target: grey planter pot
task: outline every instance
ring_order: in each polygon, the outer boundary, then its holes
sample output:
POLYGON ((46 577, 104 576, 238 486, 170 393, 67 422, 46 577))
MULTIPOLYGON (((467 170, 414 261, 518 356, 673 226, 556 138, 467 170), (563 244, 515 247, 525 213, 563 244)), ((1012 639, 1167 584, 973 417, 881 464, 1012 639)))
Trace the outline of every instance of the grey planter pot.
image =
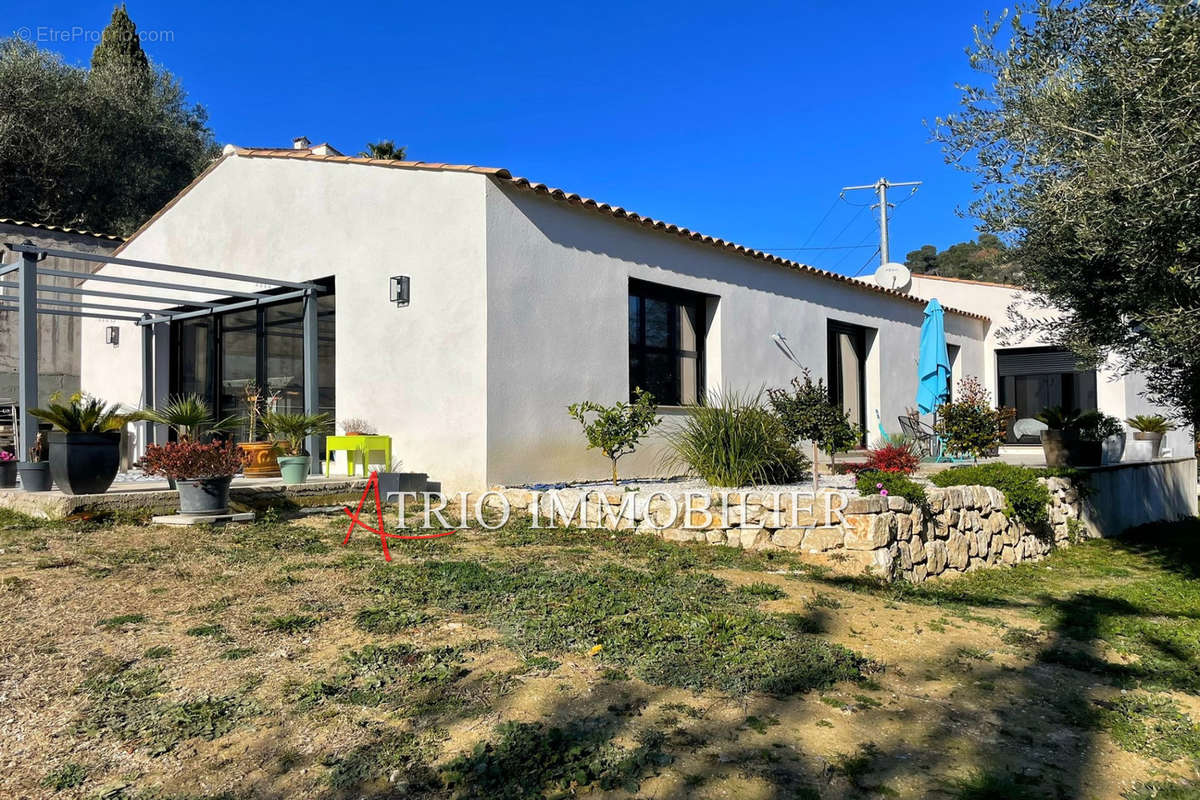
POLYGON ((17 471, 17 461, 7 461, 5 462, 0 462, 0 488, 14 488, 16 485, 17 471))
POLYGON ((1156 459, 1160 457, 1161 445, 1164 434, 1138 431, 1134 433, 1135 440, 1144 441, 1150 441, 1152 450, 1152 458, 1156 459))
POLYGON ((48 461, 40 462, 22 462, 18 464, 17 469, 22 489, 27 492, 42 492, 49 491, 51 487, 51 476, 48 461))
POLYGON ((1068 436, 1062 430, 1054 429, 1048 429, 1041 432, 1040 436, 1047 467, 1067 467, 1069 458, 1069 449, 1075 438, 1068 436))
POLYGON ((309 474, 310 456, 282 456, 277 459, 284 485, 297 485, 305 483, 309 474))
POLYGON ((228 512, 231 476, 226 477, 176 481, 180 499, 180 513, 185 514, 216 515, 228 512))
POLYGON ((1070 465, 1078 467, 1101 466, 1103 451, 1103 442, 1093 441, 1073 440, 1068 444, 1068 457, 1070 465))
POLYGON ((118 471, 120 458, 120 436, 119 432, 99 433, 67 433, 53 430, 49 433, 50 453, 50 472, 54 482, 64 493, 71 495, 104 493, 110 487, 118 471))

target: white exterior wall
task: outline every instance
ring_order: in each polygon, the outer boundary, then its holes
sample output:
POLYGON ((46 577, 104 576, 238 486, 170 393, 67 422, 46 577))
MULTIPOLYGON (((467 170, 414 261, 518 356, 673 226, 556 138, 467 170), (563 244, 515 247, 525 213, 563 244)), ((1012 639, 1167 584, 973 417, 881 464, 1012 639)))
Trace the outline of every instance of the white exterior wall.
MULTIPOLYGON (((910 293, 925 300, 936 297, 944 304, 990 317, 992 321, 988 328, 984 342, 985 365, 981 376, 994 402, 998 401, 997 386, 996 349, 1045 346, 1045 342, 1031 335, 1004 345, 1000 341, 1000 333, 1009 323, 1008 309, 1014 305, 1025 314, 1047 318, 1052 312, 1042 309, 1034 309, 1028 304, 1029 293, 1017 287, 979 282, 913 275, 910 293)), ((1145 389, 1145 378, 1138 374, 1123 376, 1114 366, 1105 365, 1097 369, 1097 406, 1099 410, 1123 420, 1139 414, 1169 414, 1170 410, 1150 402, 1140 395, 1145 389)), ((1169 433, 1163 446, 1170 447, 1176 457, 1192 455, 1191 433, 1188 429, 1169 433)))
MULTIPOLYGON (((589 451, 578 423, 567 416, 566 405, 587 399, 607 404, 628 399, 628 279, 634 278, 717 296, 717 310, 706 339, 706 387, 747 390, 786 385, 797 372, 770 338, 781 331, 798 357, 817 377, 826 378, 826 322, 831 318, 876 330, 868 345, 866 398, 869 439, 877 436, 876 408, 889 432, 898 432, 897 417, 915 403, 918 346, 923 305, 725 251, 525 192, 490 184, 487 191, 488 307, 488 477, 491 484, 599 478, 609 475, 609 462, 595 450, 589 451)), ((947 313, 947 342, 961 346, 960 361, 971 375, 982 371, 984 321, 947 313)), ((657 438, 619 464, 624 476, 660 475, 662 440, 657 438)), ((681 411, 663 410, 664 428, 674 424, 681 411)))
MULTIPOLYGON (((474 174, 388 169, 361 165, 229 156, 121 252, 124 257, 299 281, 334 276, 336 283, 336 418, 364 417, 393 438, 393 458, 401 459, 406 470, 427 472, 450 487, 481 485, 485 480, 485 371, 484 176, 474 174), (397 309, 388 298, 388 278, 401 273, 412 277, 412 305, 397 309)), ((135 325, 123 322, 119 347, 104 345, 103 320, 83 321, 81 387, 108 400, 141 405, 141 332, 135 325)), ((107 265, 104 273, 166 280, 161 273, 107 265)), ((247 285, 179 275, 180 282, 245 290, 247 285)), ((166 358, 160 355, 157 385, 161 399, 167 384, 166 358)), ((179 295, 201 300, 224 296, 218 287, 209 295, 179 295)), ((146 289, 146 294, 171 295, 170 291, 146 289)), ((95 281, 93 288, 123 290, 95 281)))

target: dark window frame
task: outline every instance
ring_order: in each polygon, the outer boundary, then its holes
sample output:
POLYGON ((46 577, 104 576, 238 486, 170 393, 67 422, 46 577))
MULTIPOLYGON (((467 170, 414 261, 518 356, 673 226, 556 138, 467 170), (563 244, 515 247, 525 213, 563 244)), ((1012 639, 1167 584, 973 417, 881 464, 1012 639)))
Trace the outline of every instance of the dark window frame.
MULTIPOLYGON (((228 316, 251 311, 255 313, 255 380, 258 385, 265 385, 267 381, 268 338, 266 334, 268 309, 300 302, 293 298, 276 301, 266 300, 251 309, 224 311, 219 307, 212 309, 212 313, 201 317, 169 323, 169 395, 174 396, 182 393, 182 374, 183 340, 180 334, 180 326, 204 321, 208 326, 206 354, 208 366, 203 397, 218 419, 232 412, 221 407, 221 387, 223 383, 223 361, 221 357, 224 347, 225 323, 228 316)), ((335 297, 335 285, 333 277, 312 281, 328 289, 319 297, 326 298, 335 297)), ((285 288, 262 291, 268 294, 280 294, 292 290, 285 288)), ((235 298, 230 298, 229 303, 240 302, 235 298)), ((318 315, 323 316, 327 313, 319 310, 318 315)))
POLYGON ((635 279, 629 279, 626 308, 629 315, 630 301, 637 299, 637 341, 634 340, 632 325, 627 317, 627 331, 629 335, 629 396, 632 403, 635 388, 647 388, 647 355, 667 355, 676 367, 674 395, 668 398, 654 398, 659 406, 676 407, 682 404, 682 377, 678 366, 680 358, 694 358, 696 365, 696 402, 703 402, 706 393, 705 348, 707 333, 708 296, 697 292, 635 279), (668 327, 668 344, 664 347, 646 344, 646 325, 645 302, 648 298, 676 306, 676 313, 671 315, 668 327), (696 350, 680 349, 678 313, 679 307, 687 307, 694 311, 696 350))
POLYGON ((859 420, 849 420, 853 423, 859 424, 861 432, 859 446, 865 446, 867 433, 866 384, 867 339, 870 329, 863 326, 832 319, 827 319, 827 391, 830 402, 844 409, 844 386, 842 375, 840 351, 837 346, 838 334, 845 334, 852 337, 858 357, 858 386, 859 420))
MULTIPOLYGON (((1049 346, 1036 346, 1032 347, 1004 348, 995 350, 994 364, 996 383, 996 397, 998 407, 1014 406, 1015 399, 1007 396, 1006 378, 1027 378, 1039 375, 1058 375, 1063 396, 1061 403, 1066 409, 1078 408, 1083 411, 1098 410, 1094 407, 1086 407, 1074 396, 1076 376, 1091 376, 1092 383, 1098 388, 1098 376, 1095 369, 1076 369, 1070 372, 1052 371, 1005 374, 1001 367, 1001 361, 1004 356, 1017 357, 1028 355, 1070 353, 1064 348, 1049 346)), ((1004 444, 1008 446, 1018 446, 1041 447, 1041 442, 1016 438, 1010 425, 1004 444)))

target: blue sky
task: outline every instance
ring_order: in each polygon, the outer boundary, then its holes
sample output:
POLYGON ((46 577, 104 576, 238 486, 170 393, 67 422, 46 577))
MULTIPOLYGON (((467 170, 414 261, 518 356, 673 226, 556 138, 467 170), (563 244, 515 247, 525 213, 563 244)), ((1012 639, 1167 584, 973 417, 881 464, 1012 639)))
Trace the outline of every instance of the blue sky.
MULTIPOLYGON (((955 214, 972 199, 970 178, 945 164, 923 121, 956 108, 955 82, 972 79, 964 51, 987 6, 971 2, 623 3, 275 3, 262 7, 233 2, 149 3, 133 0, 127 7, 139 30, 163 40, 144 44, 151 57, 179 76, 193 100, 206 106, 219 142, 250 146, 283 146, 301 134, 354 154, 369 140, 392 138, 418 160, 489 165, 710 234, 849 274, 874 268, 878 233, 871 209, 836 201, 842 185, 871 183, 877 178, 926 181, 914 196, 895 189, 892 260, 927 242, 943 247, 974 236, 973 222, 955 214), (792 248, 853 245, 864 248, 817 251, 792 248)), ((72 30, 99 31, 113 9, 109 2, 23 0, 5 9, 4 21, 77 63, 86 62, 95 41, 72 30)), ((850 203, 868 203, 869 192, 848 194, 850 203)))

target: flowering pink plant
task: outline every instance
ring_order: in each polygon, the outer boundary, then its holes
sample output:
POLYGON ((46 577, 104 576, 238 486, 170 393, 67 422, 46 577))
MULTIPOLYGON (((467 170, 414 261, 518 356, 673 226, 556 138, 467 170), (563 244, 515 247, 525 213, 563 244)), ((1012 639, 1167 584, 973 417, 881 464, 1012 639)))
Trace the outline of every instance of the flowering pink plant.
POLYGON ((4 463, 14 461, 16 460, 16 456, 6 450, 0 450, 0 463, 4 463))

